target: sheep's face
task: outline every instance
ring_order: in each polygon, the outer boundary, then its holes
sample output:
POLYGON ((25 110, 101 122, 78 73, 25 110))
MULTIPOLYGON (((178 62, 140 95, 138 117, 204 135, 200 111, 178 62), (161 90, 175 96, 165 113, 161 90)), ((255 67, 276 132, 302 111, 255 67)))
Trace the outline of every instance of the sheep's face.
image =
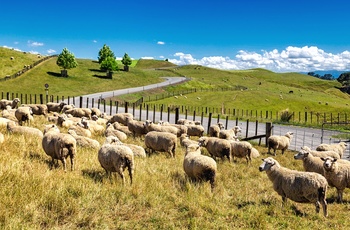
POLYGON ((206 147, 208 140, 207 138, 203 137, 202 137, 198 139, 198 145, 201 146, 206 147))
POLYGON ((296 160, 301 160, 305 158, 309 155, 309 153, 303 150, 299 151, 296 155, 295 153, 294 158, 296 160))
POLYGON ((272 157, 269 157, 261 160, 263 160, 263 163, 259 166, 259 170, 260 172, 269 170, 273 166, 277 163, 276 162, 272 157))
POLYGON ((334 167, 334 163, 338 160, 331 157, 327 157, 325 158, 320 158, 324 161, 323 166, 326 171, 332 171, 334 167))
POLYGON ((196 152, 200 154, 201 153, 200 150, 200 146, 197 144, 190 144, 188 147, 187 145, 185 157, 188 153, 192 153, 196 152))

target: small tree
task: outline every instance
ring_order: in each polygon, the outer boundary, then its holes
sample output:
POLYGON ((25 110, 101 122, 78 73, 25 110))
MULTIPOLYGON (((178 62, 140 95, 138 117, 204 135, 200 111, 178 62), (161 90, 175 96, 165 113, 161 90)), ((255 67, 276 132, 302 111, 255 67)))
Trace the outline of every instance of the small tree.
POLYGON ((98 56, 98 61, 100 64, 108 57, 113 57, 115 60, 115 56, 113 52, 110 48, 110 47, 105 44, 104 45, 100 50, 98 56))
POLYGON ((70 52, 67 48, 64 48, 62 52, 59 55, 57 59, 56 64, 61 68, 63 68, 63 70, 61 70, 61 76, 64 77, 68 77, 68 73, 67 70, 73 68, 77 67, 77 62, 76 62, 74 54, 70 52))
POLYGON ((108 57, 104 60, 103 60, 100 66, 100 69, 106 71, 107 71, 107 76, 108 78, 112 78, 113 71, 118 70, 118 67, 116 59, 112 57, 108 57))
POLYGON ((124 71, 129 71, 129 65, 133 64, 132 63, 132 60, 131 59, 127 53, 125 53, 121 61, 124 66, 124 71))

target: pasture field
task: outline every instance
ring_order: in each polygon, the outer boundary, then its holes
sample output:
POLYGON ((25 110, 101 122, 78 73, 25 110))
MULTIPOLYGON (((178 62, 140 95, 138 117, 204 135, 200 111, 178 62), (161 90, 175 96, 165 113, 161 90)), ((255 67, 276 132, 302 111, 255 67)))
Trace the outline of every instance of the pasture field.
MULTIPOLYGON (((348 217, 350 196, 349 190, 345 190, 344 197, 345 202, 341 204, 335 203, 336 192, 335 188, 330 188, 327 194, 329 217, 325 218, 322 213, 316 214, 314 204, 301 204, 290 201, 282 208, 281 198, 274 192, 265 172, 259 172, 258 168, 261 163, 261 158, 267 157, 267 149, 263 146, 254 146, 260 151, 261 156, 252 160, 251 166, 242 158, 230 164, 227 160, 217 160, 218 170, 216 188, 212 194, 209 183, 193 183, 186 177, 182 167, 185 150, 178 144, 175 159, 164 153, 155 153, 145 158, 135 158, 134 184, 130 185, 127 171, 125 186, 118 175, 108 179, 98 161, 96 149, 77 147, 75 171, 69 171, 71 163, 67 162, 67 173, 63 171, 61 161, 58 167, 50 169, 50 158, 43 151, 40 139, 30 136, 11 134, 7 132, 5 127, 0 127, 0 132, 5 135, 5 141, 0 148, 0 178, 1 182, 0 197, 0 228, 5 229, 198 229, 331 229, 339 228, 344 229, 350 227, 348 217)), ((275 158, 284 166, 302 171, 302 162, 293 159, 294 152, 288 151, 283 155, 279 153, 275 158)), ((30 125, 43 130, 43 125, 48 123, 44 117, 36 116, 30 125)), ((142 139, 129 137, 126 142, 144 146, 142 139)), ((92 136, 102 144, 105 138, 99 133, 92 136)), ((62 133, 67 131, 61 127, 62 133)), ((202 154, 208 154, 205 149, 202 154)))

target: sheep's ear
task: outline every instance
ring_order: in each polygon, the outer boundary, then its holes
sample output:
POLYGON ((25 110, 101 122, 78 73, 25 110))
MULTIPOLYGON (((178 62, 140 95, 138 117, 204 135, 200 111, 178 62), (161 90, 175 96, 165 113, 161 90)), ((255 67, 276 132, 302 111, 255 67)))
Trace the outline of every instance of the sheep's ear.
POLYGON ((327 160, 323 157, 321 157, 322 162, 323 161, 325 161, 327 160))
POLYGON ((332 163, 333 162, 336 162, 337 160, 338 159, 333 159, 332 163))
POLYGON ((264 161, 266 159, 263 158, 260 160, 264 161))

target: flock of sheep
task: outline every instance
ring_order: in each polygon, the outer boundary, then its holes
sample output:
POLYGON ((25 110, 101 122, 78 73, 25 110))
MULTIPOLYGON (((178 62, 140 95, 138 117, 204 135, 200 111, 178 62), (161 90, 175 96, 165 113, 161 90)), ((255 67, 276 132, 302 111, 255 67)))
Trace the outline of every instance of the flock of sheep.
MULTIPOLYGON (((42 147, 44 151, 52 160, 52 166, 61 161, 66 172, 66 159, 70 159, 71 170, 74 170, 74 159, 76 154, 77 146, 95 149, 99 163, 109 176, 112 172, 117 172, 125 183, 124 170, 128 170, 131 185, 135 168, 135 157, 146 157, 156 151, 168 153, 171 158, 175 157, 175 152, 178 142, 185 150, 183 165, 184 173, 192 180, 209 181, 213 191, 215 187, 217 171, 217 159, 232 161, 236 158, 245 158, 248 166, 252 159, 260 156, 259 151, 248 142, 239 140, 238 134, 242 130, 237 126, 226 130, 221 121, 209 127, 209 133, 205 135, 204 128, 200 123, 184 119, 177 120, 177 125, 161 121, 156 124, 149 120, 143 121, 134 120, 133 115, 129 113, 120 113, 109 116, 103 113, 98 108, 76 108, 63 102, 59 103, 50 102, 46 104, 20 104, 20 100, 16 98, 12 100, 0 99, 0 126, 6 127, 9 133, 13 133, 36 136, 42 140, 42 147), (29 125, 35 116, 45 116, 47 123, 43 131, 29 125), (144 146, 124 142, 129 138, 140 138, 144 140, 144 146), (94 134, 104 136, 106 140, 102 144, 92 138, 94 134), (60 127, 69 130, 65 133, 60 132, 60 127), (203 148, 208 152, 209 156, 203 154, 203 148)), ((274 189, 285 202, 288 198, 296 202, 315 203, 317 213, 322 205, 324 216, 328 215, 327 209, 326 194, 328 186, 336 187, 338 194, 338 201, 341 202, 344 189, 350 186, 350 162, 341 159, 346 148, 346 143, 328 145, 322 144, 313 150, 305 146, 293 157, 297 160, 302 160, 305 172, 288 169, 282 166, 272 157, 265 158, 259 168, 260 171, 266 171, 268 178, 272 181, 274 189)), ((282 154, 287 150, 293 137, 293 133, 289 132, 282 136, 274 135, 268 138, 267 146, 269 154, 276 156, 276 151, 280 149, 282 154)), ((3 135, 0 131, 0 144, 6 141, 3 135)))

